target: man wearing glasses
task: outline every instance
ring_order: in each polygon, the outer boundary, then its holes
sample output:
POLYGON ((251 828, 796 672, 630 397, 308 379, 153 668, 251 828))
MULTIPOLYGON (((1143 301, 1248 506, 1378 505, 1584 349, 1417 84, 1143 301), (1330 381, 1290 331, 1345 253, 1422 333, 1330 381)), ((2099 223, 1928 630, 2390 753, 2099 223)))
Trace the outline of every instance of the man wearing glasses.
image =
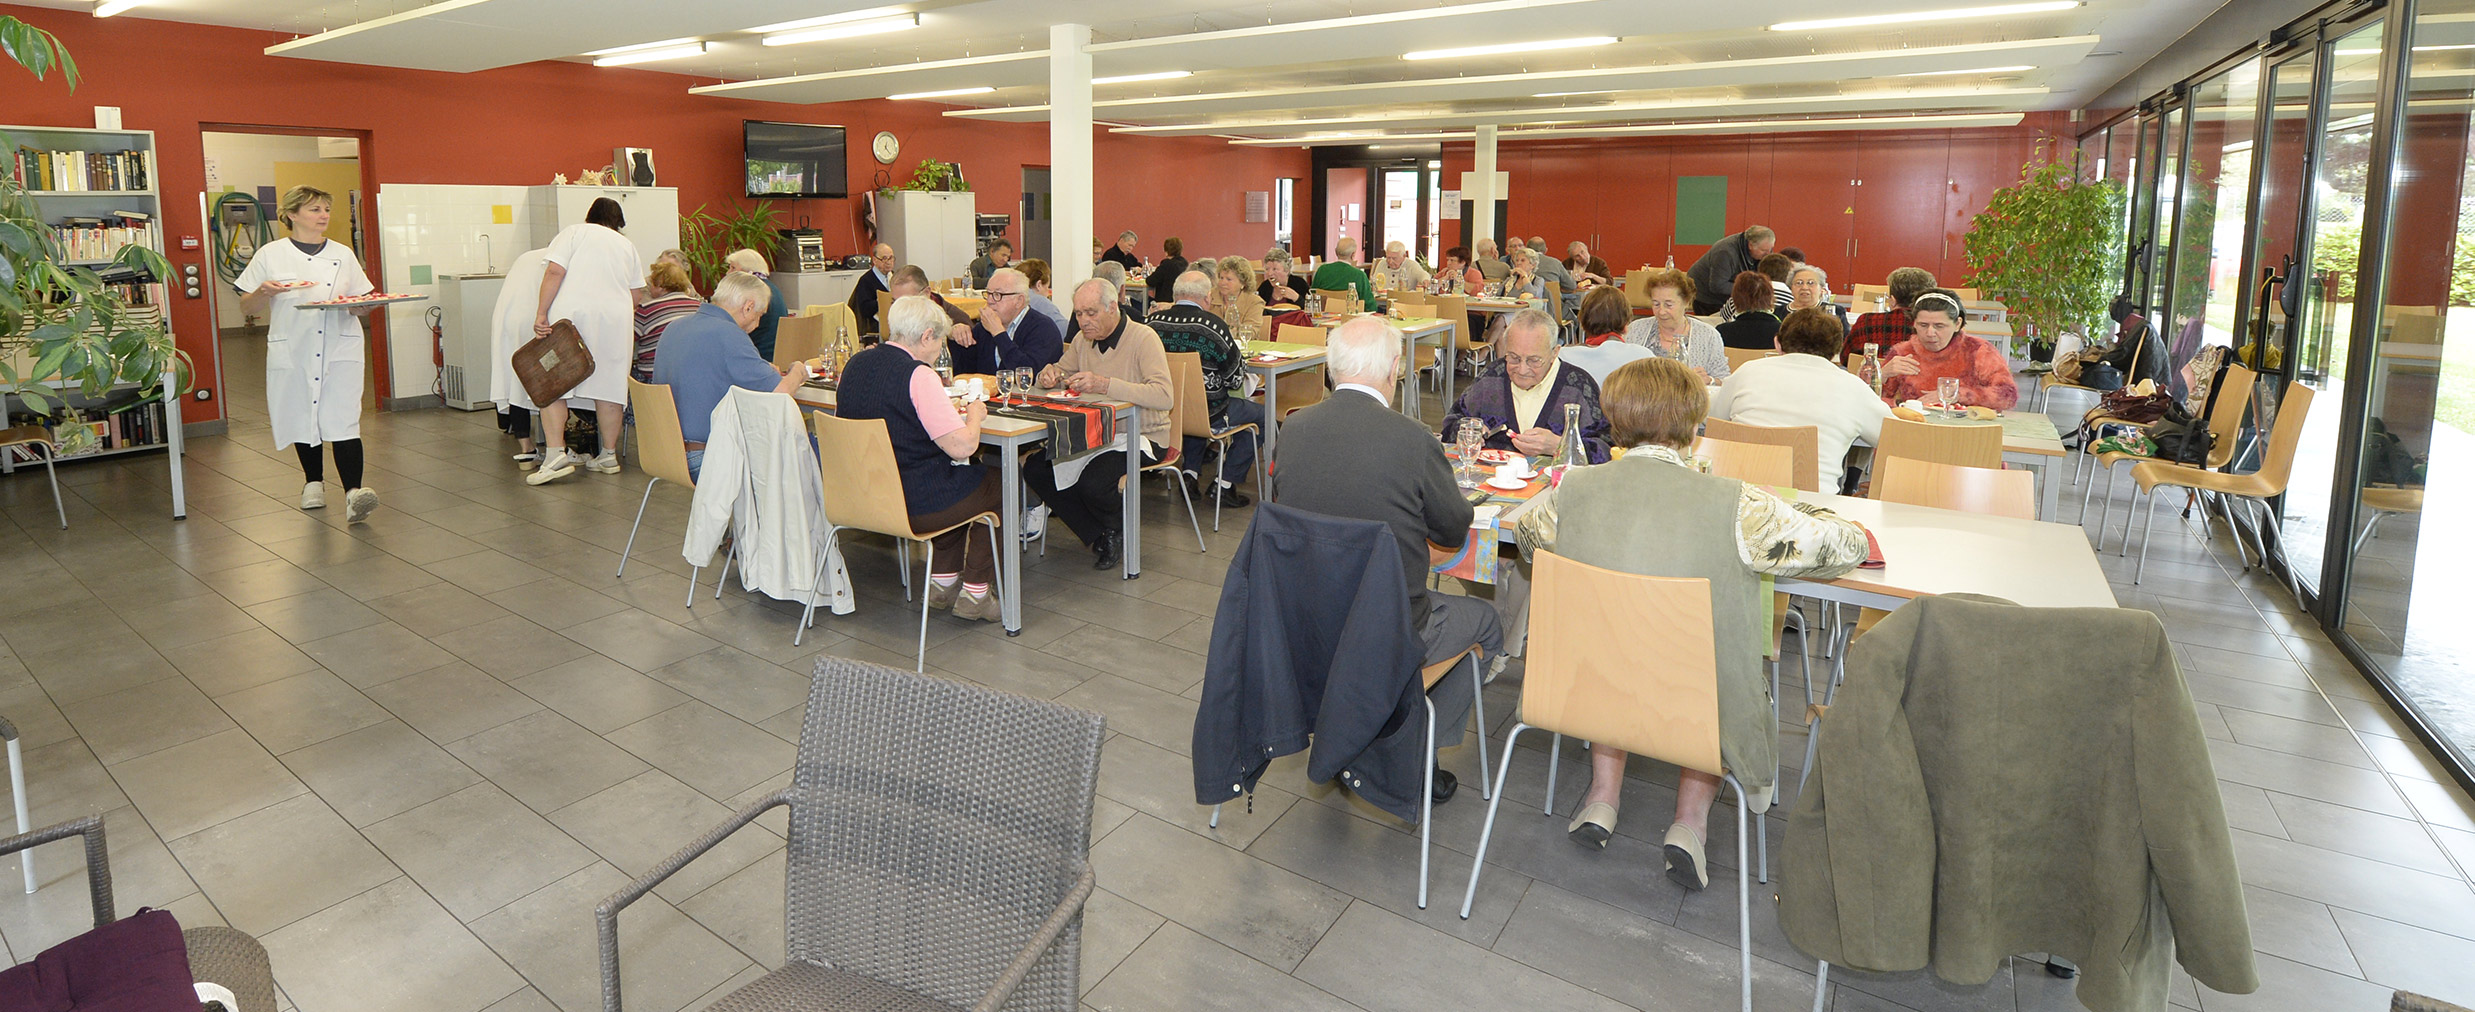
POLYGON ((897 263, 894 249, 889 244, 879 243, 872 248, 871 269, 860 277, 845 303, 853 312, 864 335, 875 335, 877 330, 879 296, 889 290, 897 263))
POLYGON ((998 268, 990 274, 985 291, 986 304, 967 333, 952 337, 950 352, 956 374, 994 375, 1001 370, 1019 368, 1040 369, 1062 358, 1064 337, 1056 324, 1030 309, 1030 284, 1023 273, 1013 268, 998 268))
POLYGON ((1478 419, 1485 428, 1484 446, 1535 457, 1553 453, 1562 442, 1566 404, 1579 404, 1582 433, 1591 463, 1605 462, 1610 456, 1609 427, 1600 411, 1597 383, 1581 368, 1557 360, 1556 323, 1542 311, 1524 308, 1508 321, 1498 363, 1490 366, 1461 395, 1442 423, 1442 433, 1450 439, 1462 419, 1478 419))

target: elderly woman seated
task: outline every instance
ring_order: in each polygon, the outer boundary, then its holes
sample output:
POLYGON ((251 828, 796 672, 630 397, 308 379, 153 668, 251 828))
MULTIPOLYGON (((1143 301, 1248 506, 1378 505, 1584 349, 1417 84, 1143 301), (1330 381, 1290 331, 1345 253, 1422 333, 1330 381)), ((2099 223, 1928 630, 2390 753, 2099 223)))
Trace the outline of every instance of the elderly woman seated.
MULTIPOLYGON (((1549 551, 1579 562, 1629 573, 1710 580, 1717 659, 1722 757, 1749 794, 1753 811, 1766 809, 1775 790, 1777 730, 1763 669, 1763 643, 1770 634, 1769 599, 1758 578, 1762 574, 1831 578, 1852 570, 1867 557, 1864 529, 1817 506, 1787 503, 1757 486, 1704 474, 1688 461, 1687 449, 1706 413, 1706 393, 1700 379, 1681 362, 1644 358, 1611 373, 1603 398, 1616 441, 1629 452, 1607 465, 1569 470, 1558 487, 1541 493, 1519 521, 1518 538, 1525 553, 1549 551)), ((1721 781, 1702 772, 1683 770, 1673 820, 1664 838, 1666 872, 1689 890, 1707 886, 1706 821, 1721 781)), ((1616 826, 1627 754, 1601 745, 1591 750, 1592 782, 1567 833, 1585 847, 1604 849, 1616 826)))
MULTIPOLYGON (((887 340, 851 357, 840 379, 836 413, 846 419, 884 419, 899 472, 906 506, 914 532, 944 529, 981 513, 998 511, 1002 504, 998 469, 968 462, 978 446, 987 408, 976 401, 957 411, 932 365, 946 341, 948 319, 944 310, 923 295, 899 297, 889 311, 887 340)), ((995 561, 987 543, 972 544, 967 524, 932 540, 934 562, 944 570, 930 573, 927 604, 931 608, 950 608, 957 618, 995 622, 1001 615, 991 592, 995 561)))
POLYGON ((1562 441, 1567 405, 1580 405, 1581 432, 1593 463, 1609 459, 1608 425, 1600 413, 1598 384, 1583 369, 1558 361, 1557 324, 1541 310, 1523 309, 1512 315, 1501 342, 1498 362, 1489 366, 1462 394, 1441 423, 1444 439, 1453 439, 1463 419, 1476 419, 1486 428, 1485 446, 1535 456, 1554 452, 1562 441))
MULTIPOLYGON (((1267 305, 1257 291, 1258 285, 1252 264, 1244 257, 1232 255, 1221 258, 1213 267, 1216 282, 1205 308, 1227 324, 1232 335, 1247 340, 1261 335, 1267 305)), ((1205 266, 1198 262, 1197 270, 1205 266)))

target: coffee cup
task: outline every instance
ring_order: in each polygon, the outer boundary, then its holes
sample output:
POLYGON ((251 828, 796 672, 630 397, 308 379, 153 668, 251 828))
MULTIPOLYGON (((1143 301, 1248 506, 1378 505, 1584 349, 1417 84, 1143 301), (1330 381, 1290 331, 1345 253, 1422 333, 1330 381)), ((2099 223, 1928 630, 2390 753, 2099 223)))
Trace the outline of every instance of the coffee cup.
POLYGON ((987 400, 984 378, 974 377, 968 380, 968 397, 973 400, 987 400))
POLYGON ((1498 465, 1495 469, 1495 478, 1499 483, 1510 484, 1525 481, 1529 476, 1526 461, 1516 460, 1498 465))

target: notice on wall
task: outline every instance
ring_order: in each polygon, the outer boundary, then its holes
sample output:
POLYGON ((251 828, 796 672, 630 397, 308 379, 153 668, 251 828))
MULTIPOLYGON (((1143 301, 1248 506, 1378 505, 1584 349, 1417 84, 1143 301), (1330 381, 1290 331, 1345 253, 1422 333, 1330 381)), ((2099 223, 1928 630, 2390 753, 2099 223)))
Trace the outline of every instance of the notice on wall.
POLYGON ((216 157, 209 156, 204 159, 205 184, 210 190, 221 185, 219 161, 216 157))
POLYGON ((1713 245, 1726 236, 1726 203, 1728 178, 1724 176, 1681 176, 1676 179, 1676 208, 1674 242, 1679 245, 1713 245))
POLYGON ((1441 209, 1441 217, 1446 220, 1459 220, 1461 216, 1460 210, 1462 201, 1461 194, 1458 190, 1447 189, 1439 191, 1439 201, 1441 209))

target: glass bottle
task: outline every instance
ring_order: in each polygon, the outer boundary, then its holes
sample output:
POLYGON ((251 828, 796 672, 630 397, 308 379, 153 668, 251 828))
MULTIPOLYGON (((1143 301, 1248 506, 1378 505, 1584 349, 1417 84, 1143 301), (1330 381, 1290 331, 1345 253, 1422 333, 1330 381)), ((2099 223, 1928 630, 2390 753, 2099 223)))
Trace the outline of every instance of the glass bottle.
POLYGON ((1665 268, 1669 270, 1675 269, 1675 260, 1671 253, 1665 258, 1665 268))
POLYGON ((1567 403, 1564 410, 1565 420, 1559 445, 1549 468, 1552 482, 1559 483, 1564 473, 1572 467, 1587 466, 1590 462, 1586 441, 1581 430, 1580 412, 1581 406, 1577 403, 1567 403))
POLYGON ((950 346, 941 343, 935 365, 936 370, 945 386, 951 387, 954 381, 954 367, 950 352, 950 346))
POLYGON ((1306 309, 1311 317, 1321 317, 1324 311, 1323 298, 1319 291, 1310 291, 1306 299, 1306 309))
POLYGON ((1881 394, 1884 384, 1880 354, 1880 344, 1869 342, 1864 345, 1863 372, 1877 396, 1881 394))

